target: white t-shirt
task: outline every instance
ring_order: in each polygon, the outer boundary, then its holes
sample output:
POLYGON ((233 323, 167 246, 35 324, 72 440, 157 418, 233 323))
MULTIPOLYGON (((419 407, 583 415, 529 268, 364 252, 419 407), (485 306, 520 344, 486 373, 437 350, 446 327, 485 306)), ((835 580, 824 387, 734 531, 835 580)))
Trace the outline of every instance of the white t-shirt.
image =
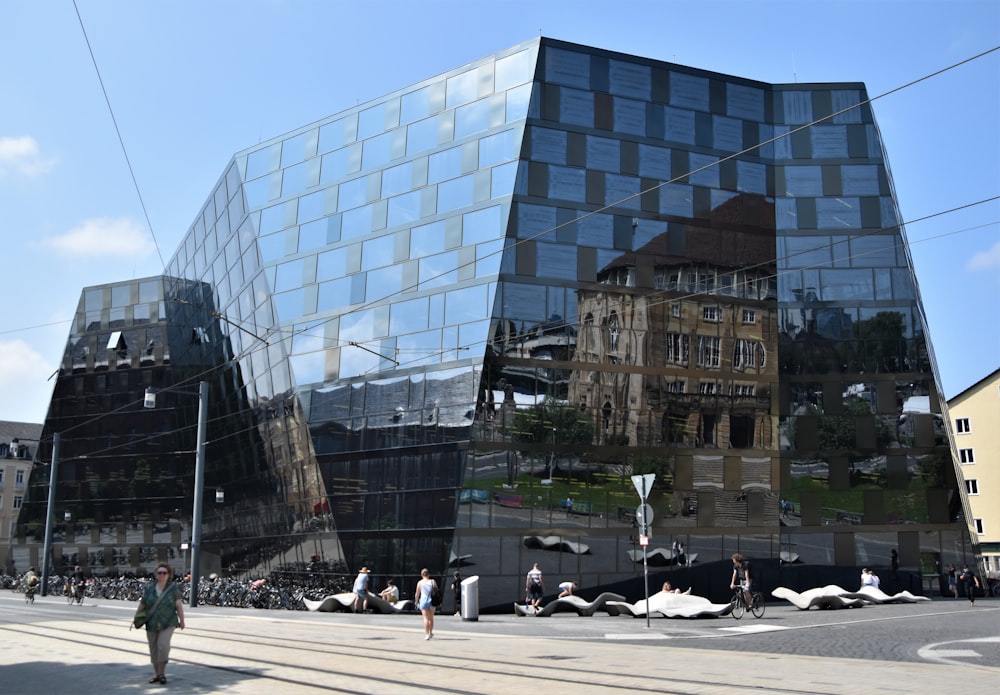
POLYGON ((573 582, 561 582, 559 586, 560 591, 571 591, 573 587, 573 582))

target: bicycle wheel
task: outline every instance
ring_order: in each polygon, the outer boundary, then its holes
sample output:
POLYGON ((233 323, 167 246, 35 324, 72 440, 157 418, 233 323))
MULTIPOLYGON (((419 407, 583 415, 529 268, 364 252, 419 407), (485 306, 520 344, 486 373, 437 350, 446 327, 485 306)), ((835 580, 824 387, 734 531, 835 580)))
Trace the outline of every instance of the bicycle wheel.
POLYGON ((745 613, 746 607, 743 599, 737 596, 731 600, 731 614, 734 619, 738 620, 742 618, 745 613))
POLYGON ((752 600, 751 611, 756 618, 760 618, 763 617, 765 610, 765 601, 764 597, 761 593, 755 592, 752 596, 752 600))

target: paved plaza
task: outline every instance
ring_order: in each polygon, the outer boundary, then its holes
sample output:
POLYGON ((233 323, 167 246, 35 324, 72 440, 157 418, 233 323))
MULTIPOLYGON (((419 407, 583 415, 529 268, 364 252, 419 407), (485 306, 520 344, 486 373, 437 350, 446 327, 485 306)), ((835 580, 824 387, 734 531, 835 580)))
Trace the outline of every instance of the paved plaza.
POLYGON ((937 599, 931 602, 821 611, 801 611, 785 603, 772 603, 763 618, 650 619, 600 616, 585 618, 563 613, 547 618, 517 618, 512 615, 483 615, 474 623, 448 614, 437 617, 434 640, 424 641, 420 616, 268 611, 201 606, 187 611, 187 630, 175 633, 167 686, 146 684, 151 672, 143 633, 128 630, 133 606, 116 601, 90 600, 82 606, 69 606, 62 597, 44 597, 27 607, 21 595, 0 592, 0 692, 16 695, 66 691, 82 694, 152 692, 259 694, 340 693, 548 693, 731 693, 734 685, 764 693, 915 693, 950 689, 993 691, 1000 676, 1000 599, 979 599, 973 607, 963 600, 937 599))

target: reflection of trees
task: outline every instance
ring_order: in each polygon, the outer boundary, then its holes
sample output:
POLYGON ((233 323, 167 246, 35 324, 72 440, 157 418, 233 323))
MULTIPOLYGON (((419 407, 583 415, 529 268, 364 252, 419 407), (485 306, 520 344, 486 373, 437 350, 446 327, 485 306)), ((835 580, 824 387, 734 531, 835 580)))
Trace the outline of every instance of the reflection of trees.
POLYGON ((952 463, 950 456, 943 453, 937 452, 923 457, 920 462, 921 474, 927 486, 931 488, 941 488, 950 487, 948 483, 948 471, 952 463))
POLYGON ((899 371, 901 367, 900 352, 900 347, 904 340, 904 326, 902 313, 894 311, 877 312, 872 318, 859 321, 856 327, 856 336, 864 341, 868 366, 869 370, 879 373, 899 371))
MULTIPOLYGON (((848 398, 843 401, 843 414, 824 414, 821 408, 814 404, 808 404, 803 415, 816 417, 818 424, 818 449, 823 450, 839 449, 844 450, 853 450, 857 448, 857 422, 859 417, 871 418, 875 421, 876 433, 875 447, 880 450, 887 448, 892 444, 894 437, 893 429, 881 418, 872 418, 871 410, 868 402, 860 398, 848 398)), ((789 432, 790 438, 795 446, 798 446, 794 429, 789 432)))
POLYGON ((593 442, 594 428, 586 415, 575 408, 558 403, 554 403, 546 397, 541 403, 526 409, 518 410, 514 418, 513 434, 515 441, 541 443, 553 443, 575 445, 588 445, 593 442))

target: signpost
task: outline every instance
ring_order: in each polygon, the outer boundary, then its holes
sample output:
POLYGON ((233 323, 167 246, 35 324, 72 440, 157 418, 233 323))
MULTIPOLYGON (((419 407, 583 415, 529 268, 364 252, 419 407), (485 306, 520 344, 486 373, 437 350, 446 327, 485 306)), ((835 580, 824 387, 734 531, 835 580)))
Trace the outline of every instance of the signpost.
POLYGON ((649 531, 653 518, 653 511, 651 506, 646 503, 647 496, 655 479, 655 473, 631 475, 631 479, 640 497, 640 504, 636 510, 636 520, 640 530, 640 544, 643 549, 643 557, 646 627, 650 628, 650 615, 647 550, 649 539, 649 531))

